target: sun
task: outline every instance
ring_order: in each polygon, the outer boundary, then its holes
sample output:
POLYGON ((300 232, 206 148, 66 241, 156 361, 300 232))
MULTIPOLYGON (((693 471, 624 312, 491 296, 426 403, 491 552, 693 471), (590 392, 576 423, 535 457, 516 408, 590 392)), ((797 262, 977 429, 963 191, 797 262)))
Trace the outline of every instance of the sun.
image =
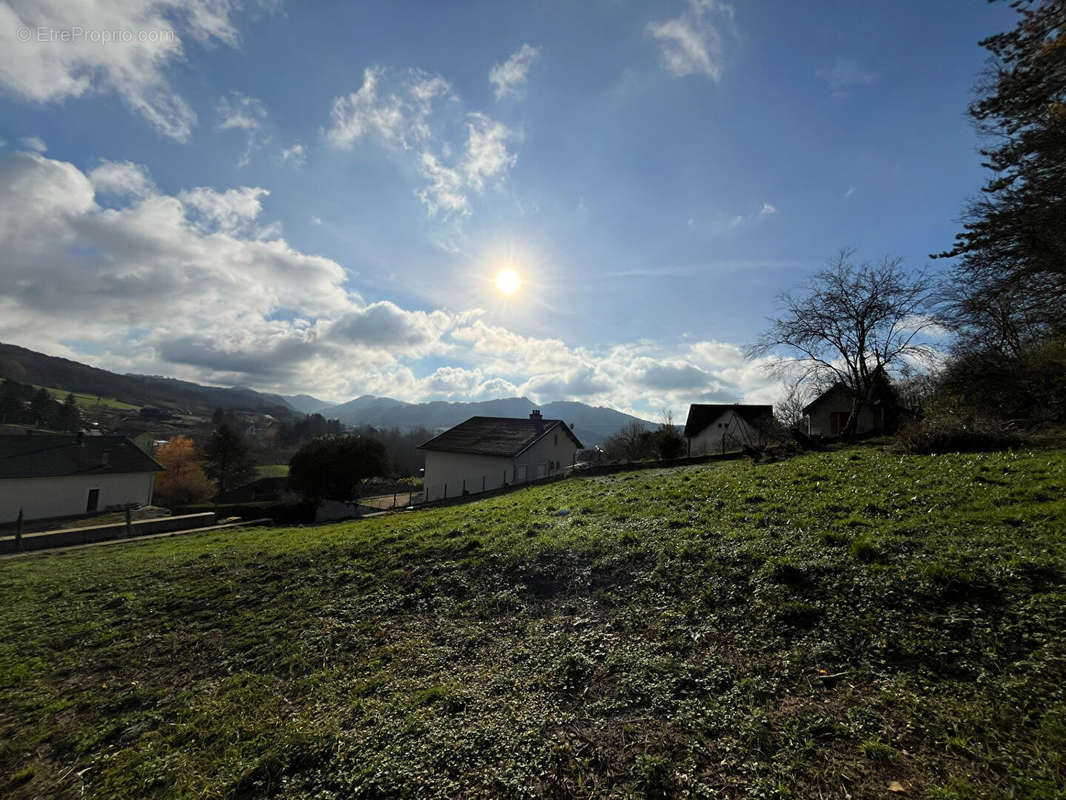
POLYGON ((521 279, 518 273, 512 269, 503 269, 496 275, 496 286, 499 291, 506 295, 513 295, 521 288, 521 279))

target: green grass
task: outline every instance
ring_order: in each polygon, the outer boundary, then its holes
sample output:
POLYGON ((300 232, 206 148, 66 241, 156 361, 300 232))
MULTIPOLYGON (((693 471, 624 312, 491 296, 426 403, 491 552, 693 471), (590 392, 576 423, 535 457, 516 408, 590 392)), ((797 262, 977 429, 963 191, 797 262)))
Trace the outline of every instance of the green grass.
POLYGON ((742 462, 566 481, 460 506, 331 526, 209 534, 0 562, 0 797, 404 798, 408 797, 1063 798, 1066 765, 1066 450, 905 458, 868 447, 757 467, 742 462))
MULTIPOLYGON (((128 403, 112 398, 74 392, 74 396, 78 406, 84 409, 90 409, 102 407, 113 410, 134 411, 140 410, 141 406, 128 403)), ((70 392, 66 390, 52 387, 44 387, 56 401, 63 403, 70 392)), ((41 388, 35 384, 35 388, 41 388)))
POLYGON ((289 464, 275 464, 273 465, 265 465, 256 467, 257 478, 287 477, 289 473, 289 464))

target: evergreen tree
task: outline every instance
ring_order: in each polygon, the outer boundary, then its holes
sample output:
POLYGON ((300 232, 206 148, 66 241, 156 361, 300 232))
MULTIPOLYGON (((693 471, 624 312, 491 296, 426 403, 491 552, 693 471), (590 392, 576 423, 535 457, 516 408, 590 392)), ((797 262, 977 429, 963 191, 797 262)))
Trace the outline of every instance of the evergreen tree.
POLYGON ((62 430, 69 432, 77 432, 81 427, 81 414, 75 397, 73 393, 68 393, 63 404, 59 407, 59 411, 57 421, 57 426, 62 430))

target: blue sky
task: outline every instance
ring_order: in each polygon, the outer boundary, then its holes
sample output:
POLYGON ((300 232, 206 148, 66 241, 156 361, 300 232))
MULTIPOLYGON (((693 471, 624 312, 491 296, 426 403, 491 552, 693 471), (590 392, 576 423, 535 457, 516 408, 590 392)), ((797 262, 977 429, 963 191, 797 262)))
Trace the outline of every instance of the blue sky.
POLYGON ((1014 24, 1009 7, 971 2, 717 2, 255 3, 87 0, 83 3, 0 1, 0 228, 6 277, 0 289, 0 339, 111 368, 343 399, 366 392, 408 399, 480 399, 524 393, 539 401, 574 399, 650 414, 667 407, 681 417, 690 401, 774 401, 781 387, 740 350, 758 334, 778 292, 798 287, 842 246, 872 260, 891 253, 917 269, 951 243, 962 206, 984 178, 965 110, 984 57, 976 41, 1014 24), (492 281, 507 266, 522 275, 522 290, 505 298, 492 281))

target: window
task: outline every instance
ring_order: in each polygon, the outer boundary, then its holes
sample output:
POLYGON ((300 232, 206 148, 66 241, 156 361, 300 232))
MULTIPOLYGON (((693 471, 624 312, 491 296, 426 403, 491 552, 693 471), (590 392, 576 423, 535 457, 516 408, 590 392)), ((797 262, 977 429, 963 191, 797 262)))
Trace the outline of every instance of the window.
POLYGON ((554 445, 558 446, 558 436, 556 433, 554 436, 554 445))
POLYGON ((89 489, 86 506, 86 513, 89 513, 97 511, 99 503, 99 498, 100 490, 97 488, 89 489))

